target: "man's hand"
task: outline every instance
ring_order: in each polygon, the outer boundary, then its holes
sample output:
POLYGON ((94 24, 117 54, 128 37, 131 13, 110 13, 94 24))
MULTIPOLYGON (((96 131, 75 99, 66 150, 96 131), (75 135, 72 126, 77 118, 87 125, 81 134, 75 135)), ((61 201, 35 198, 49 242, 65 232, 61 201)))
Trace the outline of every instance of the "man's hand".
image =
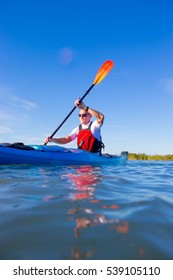
POLYGON ((80 102, 80 98, 78 98, 75 102, 76 107, 80 109, 84 109, 86 107, 84 103, 81 101, 80 102))
POLYGON ((52 138, 48 137, 44 140, 44 144, 49 144, 47 143, 51 141, 51 139, 52 138))

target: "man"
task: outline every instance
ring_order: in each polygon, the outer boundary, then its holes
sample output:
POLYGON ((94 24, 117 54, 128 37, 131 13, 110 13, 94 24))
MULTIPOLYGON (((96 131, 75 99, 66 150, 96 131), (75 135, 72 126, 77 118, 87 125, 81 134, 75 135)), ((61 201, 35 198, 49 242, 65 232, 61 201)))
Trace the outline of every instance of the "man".
POLYGON ((49 142, 53 142, 57 144, 66 144, 72 141, 77 138, 77 142, 78 148, 90 151, 95 153, 101 151, 102 144, 101 139, 100 130, 104 120, 104 115, 101 113, 93 109, 86 106, 85 105, 79 98, 75 102, 76 107, 80 109, 80 113, 78 115, 80 119, 80 125, 74 129, 73 129, 71 133, 65 137, 61 138, 53 138, 47 137, 44 142, 46 144, 49 142), (95 122, 91 122, 91 118, 92 116, 96 118, 95 122))

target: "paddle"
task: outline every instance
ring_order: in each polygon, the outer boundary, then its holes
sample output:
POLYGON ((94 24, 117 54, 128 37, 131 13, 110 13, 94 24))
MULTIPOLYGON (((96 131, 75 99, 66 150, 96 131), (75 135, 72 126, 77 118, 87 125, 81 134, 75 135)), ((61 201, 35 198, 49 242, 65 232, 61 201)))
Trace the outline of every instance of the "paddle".
MULTIPOLYGON (((113 61, 109 60, 107 60, 100 68, 97 73, 95 79, 93 83, 90 87, 82 97, 81 99, 80 97, 80 101, 82 101, 91 90, 94 86, 101 82, 111 70, 112 69, 114 65, 113 61)), ((69 113, 59 126, 57 128, 51 135, 50 138, 52 138, 61 127, 66 121, 73 112, 77 107, 75 105, 74 107, 69 113)), ((45 144, 46 146, 46 143, 45 144)))

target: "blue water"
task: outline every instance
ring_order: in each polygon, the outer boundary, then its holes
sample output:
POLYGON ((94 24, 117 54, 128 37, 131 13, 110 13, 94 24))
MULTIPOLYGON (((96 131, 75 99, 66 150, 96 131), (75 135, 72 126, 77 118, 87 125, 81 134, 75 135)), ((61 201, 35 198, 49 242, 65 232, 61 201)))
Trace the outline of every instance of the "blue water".
POLYGON ((92 166, 44 167, 22 166, 0 166, 0 258, 5 260, 12 259, 59 259, 63 260, 94 259, 121 259, 140 259, 173 259, 173 162, 139 161, 128 161, 127 163, 117 166, 96 167, 92 166))

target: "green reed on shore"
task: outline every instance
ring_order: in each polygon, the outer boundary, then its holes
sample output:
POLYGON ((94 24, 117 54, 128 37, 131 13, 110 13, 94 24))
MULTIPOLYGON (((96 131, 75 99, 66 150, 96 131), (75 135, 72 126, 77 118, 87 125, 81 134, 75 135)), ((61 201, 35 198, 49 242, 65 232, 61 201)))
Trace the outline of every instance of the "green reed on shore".
POLYGON ((128 155, 128 159, 131 160, 163 160, 172 161, 173 159, 173 154, 161 155, 148 155, 144 153, 129 153, 128 155))

